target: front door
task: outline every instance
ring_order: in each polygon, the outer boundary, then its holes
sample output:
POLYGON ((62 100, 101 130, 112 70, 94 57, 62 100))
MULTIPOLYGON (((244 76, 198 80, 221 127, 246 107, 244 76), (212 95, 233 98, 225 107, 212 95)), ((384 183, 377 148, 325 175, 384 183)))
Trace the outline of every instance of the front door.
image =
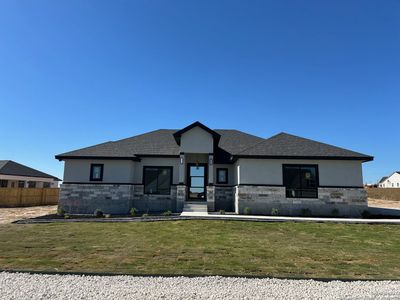
POLYGON ((204 201, 206 200, 206 196, 207 164, 188 164, 187 175, 187 184, 189 188, 188 200, 197 200, 204 201))

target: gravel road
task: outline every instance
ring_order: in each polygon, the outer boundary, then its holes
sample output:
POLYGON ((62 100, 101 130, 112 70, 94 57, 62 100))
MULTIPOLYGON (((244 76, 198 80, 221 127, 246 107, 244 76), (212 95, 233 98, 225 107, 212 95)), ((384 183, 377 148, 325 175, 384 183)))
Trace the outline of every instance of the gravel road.
POLYGON ((243 278, 205 277, 190 278, 184 277, 145 277, 123 276, 87 276, 65 275, 34 275, 18 273, 8 273, 2 272, 0 276, 0 299, 7 299, 398 299, 400 295, 400 282, 392 281, 324 282, 309 280, 252 279, 243 278))

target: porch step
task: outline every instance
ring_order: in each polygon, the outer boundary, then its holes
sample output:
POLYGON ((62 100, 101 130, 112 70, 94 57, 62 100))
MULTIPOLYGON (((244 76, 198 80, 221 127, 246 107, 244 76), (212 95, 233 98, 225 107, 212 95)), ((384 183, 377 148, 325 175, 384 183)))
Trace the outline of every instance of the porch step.
POLYGON ((183 211, 181 214, 181 216, 203 216, 208 214, 207 203, 205 202, 185 202, 184 206, 183 211))

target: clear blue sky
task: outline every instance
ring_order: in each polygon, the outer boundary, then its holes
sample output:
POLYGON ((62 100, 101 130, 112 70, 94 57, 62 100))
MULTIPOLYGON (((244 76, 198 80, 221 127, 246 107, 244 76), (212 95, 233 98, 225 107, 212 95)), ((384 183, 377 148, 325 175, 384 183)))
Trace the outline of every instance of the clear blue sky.
POLYGON ((364 181, 371 182, 400 168, 400 1, 389 1, 194 1, 20 1, 6 0, 0 2, 0 159, 12 159, 62 178, 63 164, 54 159, 54 155, 105 141, 123 138, 160 128, 181 128, 198 119, 212 128, 236 128, 265 138, 282 131, 351 149, 375 156, 375 161, 364 164, 364 181))

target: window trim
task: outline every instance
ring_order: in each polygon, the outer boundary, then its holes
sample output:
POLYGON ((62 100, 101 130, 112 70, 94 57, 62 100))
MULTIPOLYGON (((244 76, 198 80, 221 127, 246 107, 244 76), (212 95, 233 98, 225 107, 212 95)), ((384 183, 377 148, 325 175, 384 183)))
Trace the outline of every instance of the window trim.
POLYGON ((217 168, 216 171, 216 176, 217 178, 216 177, 217 184, 228 184, 229 181, 228 168, 217 168), (219 172, 221 171, 225 171, 226 173, 226 180, 224 181, 220 181, 219 178, 219 172))
POLYGON ((91 164, 90 167, 90 181, 103 181, 104 165, 105 164, 91 164), (94 178, 93 175, 93 171, 95 167, 101 167, 100 176, 100 178, 94 178))
POLYGON ((319 178, 319 168, 318 164, 282 164, 282 181, 283 185, 285 188, 285 197, 287 198, 312 199, 316 199, 318 198, 319 178), (316 188, 315 186, 316 192, 316 196, 314 197, 288 197, 287 194, 287 186, 285 185, 284 178, 284 171, 285 167, 299 167, 297 168, 304 167, 315 167, 316 173, 316 188))
MULTIPOLYGON (((143 189, 143 193, 147 195, 170 195, 171 193, 171 187, 173 184, 173 167, 171 166, 154 166, 148 165, 150 166, 143 166, 142 179, 143 189), (165 169, 169 169, 170 171, 170 182, 169 189, 168 193, 158 193, 160 192, 154 193, 150 193, 146 192, 146 190, 145 185, 146 187, 145 178, 145 170, 149 168, 165 169)), ((158 189, 158 186, 157 187, 158 189)))

